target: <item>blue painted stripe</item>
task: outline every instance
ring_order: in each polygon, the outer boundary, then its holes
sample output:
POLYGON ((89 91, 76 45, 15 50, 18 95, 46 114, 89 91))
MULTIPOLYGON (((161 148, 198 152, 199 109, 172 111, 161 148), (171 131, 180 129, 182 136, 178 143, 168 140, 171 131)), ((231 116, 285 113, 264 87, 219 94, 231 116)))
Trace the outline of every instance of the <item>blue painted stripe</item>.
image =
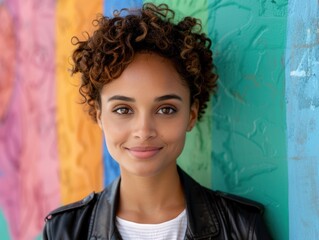
MULTIPOLYGON (((107 148, 104 139, 103 144, 103 148, 104 180, 104 184, 106 187, 110 183, 118 176, 119 176, 120 172, 118 163, 112 158, 107 148)), ((113 11, 115 10, 119 10, 123 8, 137 8, 142 6, 143 2, 142 0, 105 0, 103 6, 104 15, 108 16, 112 16, 113 11)))
POLYGON ((120 172, 118 163, 112 158, 106 146, 105 141, 104 139, 103 141, 103 155, 104 173, 104 185, 106 186, 110 184, 118 175, 119 177, 120 172))
POLYGON ((286 88, 287 110, 287 129, 288 151, 289 193, 289 239, 293 240, 306 239, 319 239, 319 195, 318 191, 319 183, 319 84, 319 46, 317 40, 318 32, 317 21, 319 16, 318 5, 318 1, 308 1, 290 0, 288 8, 289 12, 287 34, 286 67, 286 88))
POLYGON ((112 16, 112 14, 114 10, 120 10, 124 8, 137 8, 142 6, 143 2, 142 0, 105 0, 104 3, 104 14, 107 16, 112 16))

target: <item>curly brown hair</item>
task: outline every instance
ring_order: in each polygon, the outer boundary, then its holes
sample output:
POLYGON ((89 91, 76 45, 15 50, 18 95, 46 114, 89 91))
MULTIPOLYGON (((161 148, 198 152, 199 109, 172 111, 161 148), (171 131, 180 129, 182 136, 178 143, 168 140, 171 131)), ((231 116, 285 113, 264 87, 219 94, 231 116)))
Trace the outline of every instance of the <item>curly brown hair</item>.
POLYGON ((80 93, 84 97, 83 103, 88 104, 90 116, 96 121, 96 108, 101 106, 100 92, 104 85, 119 77, 124 70, 133 60, 135 54, 142 52, 153 52, 163 57, 171 60, 181 77, 187 84, 190 90, 191 104, 197 98, 199 105, 198 119, 200 120, 205 111, 211 94, 216 88, 217 77, 213 63, 211 47, 211 40, 202 32, 202 26, 200 20, 192 17, 186 17, 178 23, 173 22, 175 13, 165 4, 161 4, 157 6, 151 3, 145 3, 139 10, 123 9, 120 11, 115 11, 112 18, 101 16, 92 23, 98 28, 91 37, 88 34, 88 39, 82 41, 73 36, 72 43, 77 46, 72 57, 74 63, 72 74, 77 73, 81 73, 81 85, 79 89, 80 93), (127 15, 121 16, 123 12, 127 12, 127 15))

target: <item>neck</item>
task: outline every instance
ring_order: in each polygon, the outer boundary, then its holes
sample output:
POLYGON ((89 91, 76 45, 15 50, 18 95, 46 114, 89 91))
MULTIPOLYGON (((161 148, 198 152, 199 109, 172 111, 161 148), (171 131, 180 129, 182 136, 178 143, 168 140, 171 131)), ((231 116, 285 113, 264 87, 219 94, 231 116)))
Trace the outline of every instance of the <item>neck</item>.
POLYGON ((122 218, 130 221, 142 223, 160 223, 172 219, 185 209, 184 195, 177 169, 176 167, 167 170, 166 172, 150 177, 143 177, 121 174, 119 205, 117 215, 122 218))

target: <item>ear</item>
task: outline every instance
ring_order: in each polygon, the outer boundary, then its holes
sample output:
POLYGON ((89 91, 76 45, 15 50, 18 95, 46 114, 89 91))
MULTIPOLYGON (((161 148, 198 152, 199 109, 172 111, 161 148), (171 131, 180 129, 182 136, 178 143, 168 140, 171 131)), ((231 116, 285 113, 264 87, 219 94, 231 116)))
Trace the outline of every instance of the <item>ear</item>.
POLYGON ((192 129, 195 125, 197 121, 199 108, 199 103, 197 99, 196 98, 192 105, 190 109, 189 123, 188 124, 187 131, 191 131, 192 129))
POLYGON ((101 109, 98 103, 95 103, 96 117, 97 122, 100 128, 102 129, 101 114, 101 109))

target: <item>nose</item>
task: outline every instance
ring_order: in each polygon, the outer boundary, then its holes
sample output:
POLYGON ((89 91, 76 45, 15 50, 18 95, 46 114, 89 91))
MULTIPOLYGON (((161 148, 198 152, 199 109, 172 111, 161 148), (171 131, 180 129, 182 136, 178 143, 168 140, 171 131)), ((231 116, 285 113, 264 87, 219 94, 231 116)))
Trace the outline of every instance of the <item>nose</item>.
POLYGON ((134 130, 133 135, 134 133, 134 137, 144 141, 155 137, 157 136, 156 124, 155 120, 152 116, 151 114, 144 113, 140 113, 136 118, 134 130))

